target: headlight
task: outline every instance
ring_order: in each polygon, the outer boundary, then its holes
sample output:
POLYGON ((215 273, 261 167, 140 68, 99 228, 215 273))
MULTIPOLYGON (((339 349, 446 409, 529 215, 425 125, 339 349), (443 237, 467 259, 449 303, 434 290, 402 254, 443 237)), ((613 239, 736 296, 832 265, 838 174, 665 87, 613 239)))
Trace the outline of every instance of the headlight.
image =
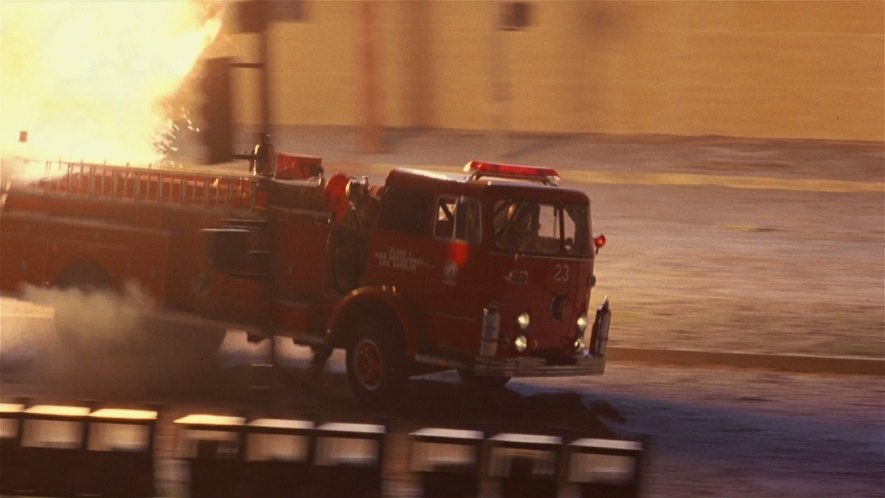
POLYGON ((577 338, 574 342, 574 349, 576 353, 582 353, 586 348, 585 342, 584 342, 583 338, 577 338))
POLYGON ((528 338, 524 335, 518 335, 514 340, 513 344, 515 349, 519 352, 525 351, 528 345, 528 338))
POLYGON ((577 320, 576 324, 579 331, 583 333, 586 329, 588 325, 588 320, 586 315, 582 314, 577 320))
POLYGON ((531 319, 529 312, 524 312, 517 316, 517 324, 521 330, 525 330, 530 324, 531 319))

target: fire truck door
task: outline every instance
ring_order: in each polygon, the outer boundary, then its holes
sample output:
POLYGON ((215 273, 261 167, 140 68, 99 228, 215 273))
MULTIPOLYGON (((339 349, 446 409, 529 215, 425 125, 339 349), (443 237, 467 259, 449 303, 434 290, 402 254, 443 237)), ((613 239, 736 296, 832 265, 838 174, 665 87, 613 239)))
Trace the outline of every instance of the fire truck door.
POLYGON ((481 314, 483 290, 485 286, 486 266, 481 259, 477 250, 482 240, 480 205, 479 199, 452 195, 443 195, 436 199, 433 221, 432 234, 433 242, 432 259, 439 264, 426 281, 431 321, 431 342, 434 346, 445 350, 472 351, 478 347, 478 328, 481 314))
POLYGON ((422 301, 427 298, 427 283, 436 270, 438 263, 430 258, 433 242, 428 236, 430 205, 430 195, 423 191, 406 187, 397 186, 388 188, 381 203, 377 231, 370 237, 366 269, 366 280, 373 283, 392 286, 405 294, 415 296, 422 301))

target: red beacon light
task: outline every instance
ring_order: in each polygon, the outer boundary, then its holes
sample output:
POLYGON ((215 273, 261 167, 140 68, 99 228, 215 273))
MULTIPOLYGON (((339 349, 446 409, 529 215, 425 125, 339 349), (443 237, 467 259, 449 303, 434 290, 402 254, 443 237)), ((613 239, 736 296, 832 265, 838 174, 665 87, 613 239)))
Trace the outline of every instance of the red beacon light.
POLYGON ((469 179, 474 180, 483 177, 494 177, 533 181, 539 182, 548 185, 557 185, 560 177, 555 169, 543 167, 501 164, 474 160, 466 164, 464 168, 464 172, 470 174, 469 179))
POLYGON ((593 243, 595 248, 595 252, 598 254, 600 249, 604 247, 606 243, 606 238, 604 234, 601 234, 593 239, 593 243))

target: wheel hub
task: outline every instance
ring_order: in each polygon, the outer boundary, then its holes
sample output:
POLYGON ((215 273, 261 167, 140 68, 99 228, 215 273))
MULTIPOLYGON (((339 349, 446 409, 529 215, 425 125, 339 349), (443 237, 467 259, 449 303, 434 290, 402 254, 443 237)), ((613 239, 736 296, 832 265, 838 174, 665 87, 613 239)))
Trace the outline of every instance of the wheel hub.
POLYGON ((364 339, 355 347, 354 368, 354 373, 362 385, 368 389, 375 389, 379 387, 383 375, 384 367, 381 353, 377 345, 372 341, 364 339))

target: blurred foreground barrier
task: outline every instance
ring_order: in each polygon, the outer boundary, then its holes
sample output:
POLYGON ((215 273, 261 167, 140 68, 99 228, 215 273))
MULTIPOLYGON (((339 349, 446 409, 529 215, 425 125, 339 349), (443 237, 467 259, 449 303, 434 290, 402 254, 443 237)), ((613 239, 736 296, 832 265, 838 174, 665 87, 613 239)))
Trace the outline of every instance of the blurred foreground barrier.
POLYGON ((316 495, 316 482, 312 466, 314 423, 306 420, 261 418, 247 422, 243 418, 217 415, 191 414, 174 421, 179 430, 179 456, 188 462, 191 498, 213 498, 296 497, 316 495))
POLYGON ((247 427, 245 472, 250 476, 249 497, 297 497, 316 496, 316 481, 312 478, 314 446, 313 431, 315 424, 311 421, 296 419, 259 419, 249 422, 247 427))
POLYGON ((21 453, 21 421, 24 404, 0 403, 0 464, 2 468, 0 472, 0 494, 10 494, 14 491, 23 488, 24 476, 28 470, 23 465, 21 453))
POLYGON ((486 439, 481 431, 436 427, 426 427, 410 433, 410 471, 419 474, 424 498, 465 498, 489 495, 490 490, 482 491, 483 475, 496 482, 500 498, 540 498, 573 495, 564 490, 566 485, 581 497, 630 498, 639 496, 643 454, 646 449, 643 441, 578 437, 565 444, 560 433, 573 434, 573 429, 561 428, 550 434, 502 432, 486 439))
POLYGON ((84 476, 87 480, 86 493, 110 497, 142 497, 154 495, 154 438, 158 414, 154 411, 125 409, 103 408, 90 413, 87 423, 87 450, 84 457, 84 476))
POLYGON ((338 423, 333 422, 321 425, 317 429, 316 455, 315 464, 322 469, 323 482, 321 495, 330 498, 380 498, 382 494, 382 471, 384 440, 387 432, 385 426, 372 424, 338 423))
POLYGON ((424 498, 470 498, 479 496, 480 482, 481 449, 484 439, 481 431, 445 428, 429 427, 410 433, 411 447, 411 471, 420 474, 424 498))
POLYGON ((27 496, 75 496, 144 497, 154 495, 153 440, 157 414, 153 411, 118 409, 104 409, 93 411, 86 407, 74 406, 38 405, 29 407, 13 404, 1 404, 0 411, 3 470, 0 474, 0 493, 27 496))
POLYGON ((190 498, 320 497, 381 497, 383 444, 386 430, 382 425, 329 422, 317 427, 313 421, 297 419, 258 419, 247 422, 244 418, 203 414, 191 414, 174 421, 179 430, 179 456, 187 461, 190 477, 190 498))
POLYGON ((488 475, 499 480, 502 498, 534 498, 555 497, 559 495, 562 484, 578 487, 581 498, 634 498, 640 495, 640 478, 645 445, 642 441, 580 437, 564 445, 559 435, 544 434, 500 433, 488 439, 489 450, 488 475))
MULTIPOLYGON (((321 424, 305 419, 246 418, 205 414, 193 414, 174 420, 176 455, 187 463, 190 487, 188 497, 199 498, 329 497, 376 498, 384 496, 385 447, 389 431, 387 425, 328 421, 321 424)), ((638 496, 645 447, 644 441, 561 436, 575 431, 546 433, 500 432, 488 437, 479 430, 429 426, 410 432, 408 442, 409 471, 419 474, 423 497, 469 498, 488 495, 495 488, 501 498, 523 497, 542 498, 560 496, 565 487, 584 498, 599 497, 629 498, 638 496)), ((0 494, 26 496, 96 496, 121 498, 154 496, 154 443, 158 413, 154 411, 70 406, 0 403, 0 494)))
POLYGON ((566 482, 579 485, 581 498, 605 497, 610 498, 629 498, 638 496, 643 454, 645 448, 643 442, 627 440, 588 438, 581 438, 567 444, 567 465, 566 482))
POLYGON ((187 461, 190 479, 190 498, 232 498, 249 496, 242 458, 244 446, 245 419, 239 417, 199 414, 191 414, 173 421, 179 429, 178 457, 187 461))
POLYGON ((555 498, 558 493, 558 470, 560 462, 560 450, 562 441, 559 436, 535 434, 509 433, 500 433, 489 439, 489 476, 500 480, 501 498, 555 498))

